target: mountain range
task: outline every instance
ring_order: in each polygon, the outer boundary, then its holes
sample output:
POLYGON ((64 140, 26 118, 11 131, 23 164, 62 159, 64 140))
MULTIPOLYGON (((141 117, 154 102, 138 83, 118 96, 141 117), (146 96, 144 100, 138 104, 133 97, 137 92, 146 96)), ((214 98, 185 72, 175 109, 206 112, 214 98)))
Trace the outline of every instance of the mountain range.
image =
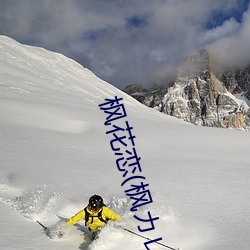
POLYGON ((250 111, 249 107, 250 99, 250 66, 243 68, 225 69, 221 70, 222 67, 218 67, 214 61, 209 50, 203 49, 188 58, 176 69, 176 76, 172 83, 155 85, 149 90, 145 89, 141 84, 133 84, 126 87, 123 91, 132 96, 139 101, 147 106, 157 110, 168 115, 176 117, 196 125, 225 128, 230 128, 248 130, 250 126, 250 111))

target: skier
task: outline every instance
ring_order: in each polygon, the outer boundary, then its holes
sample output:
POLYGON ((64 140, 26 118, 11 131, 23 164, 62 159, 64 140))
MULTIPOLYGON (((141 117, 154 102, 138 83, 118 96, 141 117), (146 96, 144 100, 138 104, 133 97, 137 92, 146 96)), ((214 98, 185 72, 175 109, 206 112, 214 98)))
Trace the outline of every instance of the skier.
POLYGON ((121 222, 121 217, 109 208, 105 206, 105 205, 101 196, 97 195, 92 195, 89 200, 89 204, 83 209, 73 216, 67 221, 67 224, 73 225, 80 221, 81 220, 85 220, 85 224, 89 229, 92 233, 93 240, 96 237, 102 227, 106 226, 105 225, 109 220, 121 222))

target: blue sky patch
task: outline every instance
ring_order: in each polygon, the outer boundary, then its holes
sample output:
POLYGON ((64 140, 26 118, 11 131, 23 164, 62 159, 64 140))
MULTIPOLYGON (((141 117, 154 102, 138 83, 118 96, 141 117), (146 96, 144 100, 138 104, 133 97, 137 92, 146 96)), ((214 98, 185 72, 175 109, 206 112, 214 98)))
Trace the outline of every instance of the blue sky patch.
POLYGON ((127 18, 126 22, 127 21, 128 26, 137 28, 143 26, 145 26, 147 23, 147 19, 145 17, 141 17, 134 15, 136 16, 132 16, 128 18, 127 18))
POLYGON ((223 10, 214 12, 211 17, 209 21, 205 24, 206 29, 212 29, 222 25, 226 20, 228 20, 233 17, 238 23, 241 23, 242 21, 243 14, 248 8, 249 0, 239 0, 238 3, 238 8, 229 13, 224 13, 223 10))

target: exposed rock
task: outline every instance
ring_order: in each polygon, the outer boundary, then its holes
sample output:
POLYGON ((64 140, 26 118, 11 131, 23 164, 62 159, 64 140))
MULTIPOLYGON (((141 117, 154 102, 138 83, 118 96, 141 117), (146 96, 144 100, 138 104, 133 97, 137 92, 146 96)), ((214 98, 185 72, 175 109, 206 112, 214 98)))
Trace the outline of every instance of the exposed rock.
POLYGON ((124 92, 132 96, 137 100, 138 100, 138 101, 143 103, 145 98, 145 94, 147 91, 143 86, 142 84, 133 84, 129 85, 123 89, 124 92))
POLYGON ((249 100, 250 100, 250 66, 249 66, 244 69, 229 70, 223 73, 219 74, 218 75, 218 79, 224 83, 229 92, 234 94, 239 93, 243 93, 241 94, 249 100))
POLYGON ((156 109, 168 115, 174 116, 191 123, 198 125, 217 127, 241 129, 248 129, 250 126, 250 110, 246 102, 237 98, 232 94, 239 93, 244 93, 244 97, 250 96, 249 84, 250 78, 250 67, 245 70, 231 72, 215 75, 210 66, 209 54, 207 50, 203 49, 194 55, 188 58, 177 70, 177 76, 173 84, 169 87, 165 86, 159 87, 155 87, 148 91, 144 90, 142 86, 135 88, 135 92, 131 91, 130 94, 138 100, 148 106, 156 109))

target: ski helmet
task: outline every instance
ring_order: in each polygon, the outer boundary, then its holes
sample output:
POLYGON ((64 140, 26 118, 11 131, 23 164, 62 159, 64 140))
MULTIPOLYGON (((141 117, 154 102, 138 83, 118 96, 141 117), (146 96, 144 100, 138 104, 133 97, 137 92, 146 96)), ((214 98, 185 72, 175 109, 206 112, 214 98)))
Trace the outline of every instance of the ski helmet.
POLYGON ((102 197, 98 195, 94 195, 90 197, 89 201, 89 205, 92 211, 93 210, 98 210, 103 207, 104 204, 103 201, 102 197))

